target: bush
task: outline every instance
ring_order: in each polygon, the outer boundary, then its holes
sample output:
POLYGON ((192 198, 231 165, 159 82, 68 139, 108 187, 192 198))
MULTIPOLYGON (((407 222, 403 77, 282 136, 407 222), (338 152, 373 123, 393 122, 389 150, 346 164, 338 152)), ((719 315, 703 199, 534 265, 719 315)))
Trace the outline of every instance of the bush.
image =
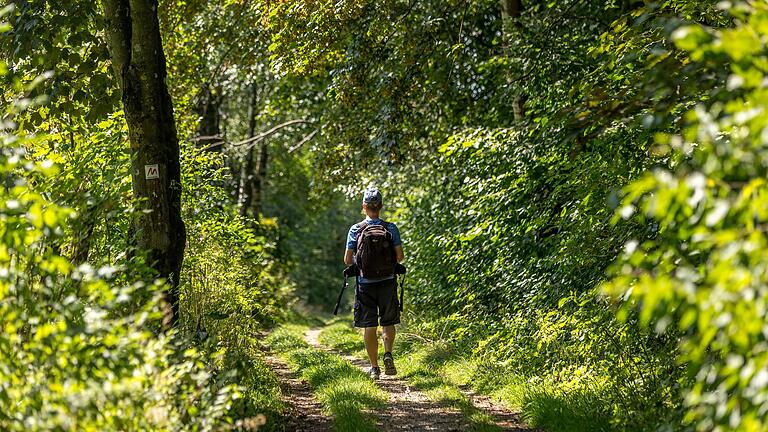
POLYGON ((33 102, 22 99, 3 107, 4 127, 0 140, 0 177, 6 180, 0 194, 0 318, 4 329, 0 334, 0 430, 214 430, 230 423, 226 413, 237 394, 235 386, 219 383, 196 350, 183 348, 173 335, 158 334, 161 283, 145 284, 140 277, 147 273, 137 260, 124 260, 115 266, 74 265, 59 251, 70 238, 64 235, 77 214, 71 209, 52 202, 36 188, 60 173, 58 167, 49 160, 29 159, 24 151, 44 141, 44 136, 20 135, 14 132, 12 120, 33 102))
POLYGON ((275 239, 279 230, 274 220, 263 218, 257 221, 239 215, 233 207, 227 204, 228 198, 221 184, 227 177, 220 155, 187 147, 184 152, 183 179, 187 192, 184 197, 184 212, 188 241, 181 277, 181 310, 180 324, 182 331, 192 339, 199 348, 212 358, 210 365, 227 382, 238 386, 242 397, 232 406, 230 414, 237 419, 257 419, 268 428, 279 428, 280 417, 285 408, 279 397, 280 391, 276 376, 264 363, 258 342, 264 330, 283 320, 293 297, 291 284, 285 281, 285 265, 275 260, 275 239))
MULTIPOLYGON (((693 67, 701 67, 729 77, 710 91, 710 97, 697 104, 685 117, 685 128, 680 135, 659 135, 657 147, 678 162, 670 169, 656 169, 624 188, 623 205, 614 219, 633 218, 654 223, 658 233, 651 239, 638 238, 628 241, 604 288, 622 308, 621 315, 627 318, 639 313, 639 325, 661 334, 680 334, 678 363, 685 367, 686 374, 678 381, 683 390, 682 421, 686 428, 700 431, 763 430, 768 422, 768 366, 765 317, 768 300, 765 254, 768 187, 765 178, 768 173, 768 154, 765 111, 768 107, 765 88, 765 40, 767 36, 768 6, 758 3, 738 4, 729 10, 736 22, 733 27, 718 30, 699 25, 679 27, 673 35, 676 45, 690 54, 693 67)), ((668 430, 680 430, 680 426, 671 424, 668 430)))

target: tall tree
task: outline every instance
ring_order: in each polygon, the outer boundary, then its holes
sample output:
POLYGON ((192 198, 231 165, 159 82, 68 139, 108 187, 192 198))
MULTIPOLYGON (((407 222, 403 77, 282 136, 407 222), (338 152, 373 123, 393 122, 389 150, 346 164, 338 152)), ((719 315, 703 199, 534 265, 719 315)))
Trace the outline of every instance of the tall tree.
POLYGON ((178 318, 178 285, 186 238, 185 227, 181 217, 181 195, 179 146, 171 101, 166 84, 166 62, 162 46, 157 12, 158 0, 103 0, 103 7, 106 24, 106 34, 114 72, 121 90, 131 149, 131 169, 133 193, 143 211, 139 212, 134 227, 135 239, 139 248, 148 253, 149 265, 169 283, 164 297, 170 307, 164 323, 174 325, 178 318))
MULTIPOLYGON (((255 156, 256 149, 253 145, 249 145, 245 153, 244 160, 242 164, 238 201, 240 204, 239 213, 244 216, 251 214, 256 218, 258 217, 258 212, 253 212, 253 200, 256 193, 256 178, 260 173, 254 172, 257 165, 262 165, 256 161, 255 156)), ((257 106, 259 98, 259 87, 255 84, 252 85, 248 114, 248 139, 256 137, 257 113, 257 106)), ((259 180, 259 188, 261 183, 259 180)))
MULTIPOLYGON (((513 37, 512 32, 513 27, 520 27, 518 22, 523 10, 522 0, 500 0, 502 23, 502 31, 505 54, 509 56, 510 50, 510 39, 513 37)), ((518 94, 514 96, 512 103, 515 121, 522 121, 525 115, 524 108, 524 96, 518 94)), ((513 77, 508 76, 508 84, 512 85, 513 77)))
POLYGON ((221 151, 223 146, 223 139, 221 127, 221 115, 220 110, 223 100, 221 93, 221 89, 213 88, 211 85, 205 84, 199 98, 197 105, 197 112, 200 117, 200 122, 198 126, 198 144, 200 147, 210 151, 221 151))

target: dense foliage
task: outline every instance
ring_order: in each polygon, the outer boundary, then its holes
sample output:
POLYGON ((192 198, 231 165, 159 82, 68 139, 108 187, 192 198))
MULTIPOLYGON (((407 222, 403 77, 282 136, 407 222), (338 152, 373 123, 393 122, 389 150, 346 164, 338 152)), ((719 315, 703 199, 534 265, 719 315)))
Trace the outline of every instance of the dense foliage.
MULTIPOLYGON (((173 430, 181 423, 193 425, 196 430, 212 430, 224 422, 237 387, 214 378, 198 351, 191 349, 180 350, 172 337, 154 335, 159 317, 158 295, 161 284, 146 285, 139 276, 144 272, 140 264, 125 260, 108 263, 74 265, 61 251, 63 245, 74 241, 67 233, 70 221, 77 216, 72 208, 61 206, 50 200, 38 187, 61 173, 62 168, 49 159, 30 158, 27 151, 47 142, 44 134, 30 135, 18 130, 2 134, 1 173, 5 180, 0 211, 3 243, 0 249, 0 315, 3 325, 0 347, 0 372, 3 384, 0 388, 0 426, 5 430, 149 429, 173 430)), ((35 107, 35 101, 19 97, 4 108, 4 127, 13 130, 16 120, 35 107)), ((36 80, 16 91, 29 92, 42 82, 36 80)))
POLYGON ((686 367, 684 421, 698 430, 762 430, 766 423, 768 368, 766 353, 766 325, 765 234, 766 206, 765 110, 767 103, 762 66, 765 62, 764 48, 768 18, 768 5, 757 3, 731 9, 736 24, 726 29, 714 29, 700 25, 682 26, 672 34, 676 45, 688 53, 697 66, 728 73, 727 82, 714 90, 686 114, 684 127, 678 134, 658 136, 657 145, 677 161, 666 169, 656 169, 626 187, 619 216, 629 219, 637 211, 638 217, 656 223, 653 239, 638 238, 628 242, 605 288, 624 303, 623 316, 639 308, 640 323, 662 333, 680 333, 678 363, 686 367))
MULTIPOLYGON (((4 10, 13 25, 4 25, 2 76, 3 88, 2 206, 0 228, 3 236, 0 309, 4 326, 0 368, 2 373, 0 429, 7 430, 221 430, 228 427, 251 429, 267 420, 272 426, 283 409, 276 380, 261 360, 256 341, 259 332, 283 316, 284 303, 291 299, 289 284, 282 281, 274 255, 274 228, 240 215, 222 186, 230 175, 219 155, 203 153, 186 143, 183 150, 184 216, 190 241, 182 274, 182 321, 175 331, 164 333, 161 323, 166 306, 162 300, 163 280, 155 281, 131 238, 135 204, 132 197, 127 132, 106 58, 104 42, 96 36, 100 24, 97 6, 87 2, 56 10, 45 2, 27 2, 4 10), (71 54, 50 56, 51 50, 71 54)), ((188 137, 196 127, 188 115, 180 115, 179 133, 188 137)))

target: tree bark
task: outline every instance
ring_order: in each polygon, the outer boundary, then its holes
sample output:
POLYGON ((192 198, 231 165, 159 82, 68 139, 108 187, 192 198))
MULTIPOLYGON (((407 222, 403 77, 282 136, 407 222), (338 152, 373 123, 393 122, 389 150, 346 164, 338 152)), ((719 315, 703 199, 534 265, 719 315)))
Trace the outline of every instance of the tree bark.
POLYGON ((264 185, 267 173, 268 153, 268 138, 264 138, 260 144, 259 151, 258 166, 256 175, 252 182, 253 194, 251 206, 254 217, 258 217, 262 210, 263 192, 264 185))
MULTIPOLYGON (((242 168, 240 178, 240 192, 239 201, 240 205, 239 212, 241 216, 247 216, 251 209, 253 194, 253 178, 255 175, 254 157, 255 149, 249 145, 246 150, 245 159, 242 168)), ((249 113, 248 138, 253 138, 256 133, 256 118, 257 112, 256 105, 258 101, 258 87, 254 84, 252 91, 249 107, 249 113)))
POLYGON ((166 84, 166 62, 162 46, 157 12, 158 0, 102 0, 106 24, 105 32, 112 60, 112 66, 121 90, 131 149, 131 169, 133 194, 142 211, 138 212, 133 227, 136 246, 147 255, 149 266, 154 269, 159 277, 166 279, 168 285, 165 292, 166 312, 165 324, 172 326, 178 322, 178 286, 186 239, 185 227, 181 217, 180 153, 171 99, 166 84))
MULTIPOLYGON (((510 55, 510 42, 513 36, 512 28, 520 28, 518 21, 523 11, 523 7, 522 0, 500 0, 502 23, 502 38, 504 51, 506 55, 510 55)), ((524 96, 520 94, 513 97, 512 103, 514 118, 517 123, 521 121, 525 118, 524 103, 524 96)), ((511 86, 512 81, 512 77, 508 77, 508 82, 511 86)))
POLYGON ((200 117, 200 123, 198 129, 198 133, 201 138, 198 142, 198 146, 208 151, 219 152, 223 149, 223 145, 212 145, 215 143, 222 143, 223 140, 221 128, 221 122, 220 107, 223 102, 218 89, 212 90, 209 85, 205 85, 197 106, 197 110, 200 117))

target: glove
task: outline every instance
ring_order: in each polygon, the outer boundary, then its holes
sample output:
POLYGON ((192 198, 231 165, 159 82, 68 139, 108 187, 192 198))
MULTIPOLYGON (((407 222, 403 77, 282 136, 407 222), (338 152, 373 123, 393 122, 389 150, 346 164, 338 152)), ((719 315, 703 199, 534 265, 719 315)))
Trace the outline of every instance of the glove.
POLYGON ((406 267, 400 263, 397 263, 395 266, 395 274, 406 274, 406 267))
POLYGON ((357 266, 353 264, 344 269, 343 273, 344 277, 350 277, 357 276, 359 272, 357 266))

